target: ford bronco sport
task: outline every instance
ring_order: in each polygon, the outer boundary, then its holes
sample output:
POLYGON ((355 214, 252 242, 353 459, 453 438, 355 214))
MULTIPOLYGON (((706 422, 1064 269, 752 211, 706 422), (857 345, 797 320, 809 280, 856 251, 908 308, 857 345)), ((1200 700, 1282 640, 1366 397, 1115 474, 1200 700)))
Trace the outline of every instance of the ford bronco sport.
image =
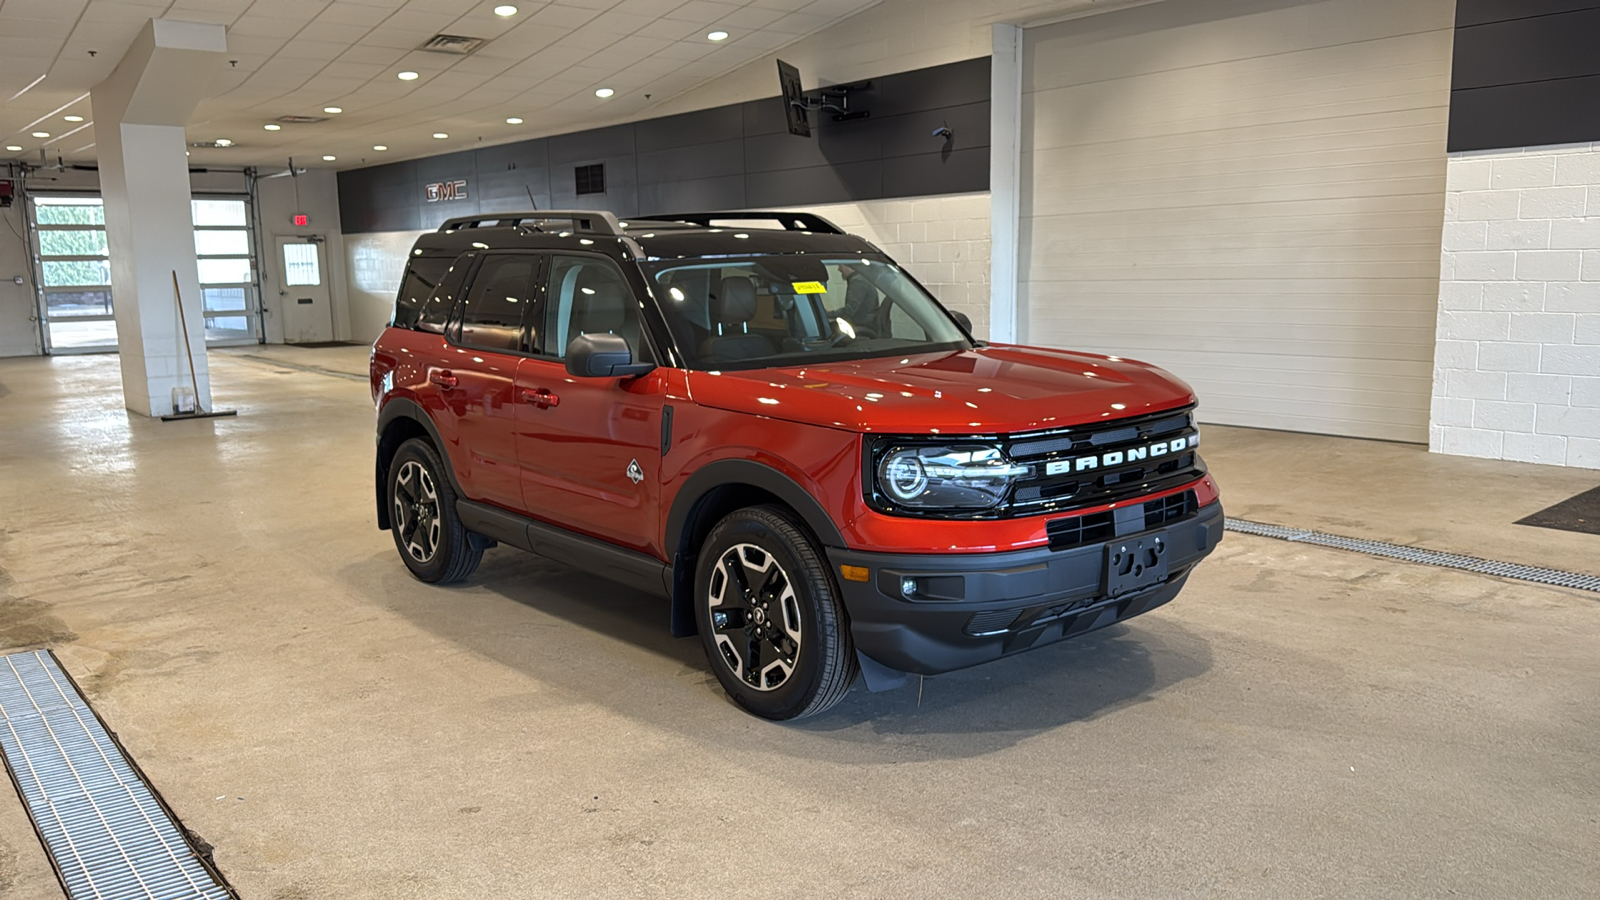
POLYGON ((808 213, 720 213, 620 220, 603 211, 552 211, 454 218, 414 244, 391 323, 372 348, 370 385, 377 408, 376 496, 379 528, 391 530, 401 558, 419 580, 444 584, 467 577, 496 542, 516 546, 668 598, 673 634, 699 634, 716 677, 744 710, 775 720, 815 714, 840 700, 860 673, 872 690, 1002 657, 1110 625, 1170 601, 1223 534, 1219 494, 1199 455, 1192 389, 1154 366, 1110 356, 985 343, 874 245, 808 213))

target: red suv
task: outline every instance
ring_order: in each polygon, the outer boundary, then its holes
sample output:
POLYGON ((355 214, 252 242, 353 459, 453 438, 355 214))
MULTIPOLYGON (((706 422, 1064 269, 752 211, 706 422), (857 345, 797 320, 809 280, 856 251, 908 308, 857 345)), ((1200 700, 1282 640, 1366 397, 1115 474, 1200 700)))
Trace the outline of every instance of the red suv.
POLYGON ((1223 535, 1219 494, 1199 455, 1192 389, 1160 368, 1117 357, 985 343, 874 245, 808 213, 711 213, 619 221, 607 212, 558 211, 456 218, 415 242, 391 325, 373 345, 370 382, 377 407, 377 517, 415 577, 440 584, 466 578, 496 542, 533 551, 669 599, 672 633, 700 635, 715 675, 738 704, 757 715, 778 720, 815 714, 840 700, 860 672, 869 690, 980 663, 1104 627, 1168 602, 1223 535))

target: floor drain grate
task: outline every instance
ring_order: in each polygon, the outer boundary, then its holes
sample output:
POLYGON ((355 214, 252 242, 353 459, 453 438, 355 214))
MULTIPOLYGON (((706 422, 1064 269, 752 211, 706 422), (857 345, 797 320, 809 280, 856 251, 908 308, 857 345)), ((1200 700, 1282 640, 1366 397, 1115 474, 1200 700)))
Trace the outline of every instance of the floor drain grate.
POLYGON ((70 900, 220 900, 238 897, 207 859, 202 858, 168 808, 97 716, 51 653, 40 650, 0 656, 0 754, 70 900))
POLYGON ((1326 533, 1236 519, 1227 519, 1225 528, 1230 531, 1363 553, 1397 560, 1600 593, 1600 577, 1584 574, 1429 550, 1378 541, 1353 538, 1326 533))

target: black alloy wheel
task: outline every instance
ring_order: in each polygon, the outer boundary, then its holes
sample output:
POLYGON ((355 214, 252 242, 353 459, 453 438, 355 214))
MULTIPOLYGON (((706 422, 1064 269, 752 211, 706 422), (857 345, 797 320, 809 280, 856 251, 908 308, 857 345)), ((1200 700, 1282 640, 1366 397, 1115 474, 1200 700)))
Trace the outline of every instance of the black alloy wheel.
POLYGON ((437 454, 429 442, 414 437, 401 445, 390 465, 387 490, 392 532, 397 549, 412 575, 425 582, 443 584, 462 580, 470 575, 481 562, 482 550, 475 546, 455 511, 456 495, 437 454))
POLYGON ((783 508, 764 506, 736 510, 717 524, 700 550, 696 582, 696 602, 699 630, 712 670, 731 698, 750 713, 776 721, 822 713, 844 697, 858 672, 846 616, 826 563, 803 528, 783 508))

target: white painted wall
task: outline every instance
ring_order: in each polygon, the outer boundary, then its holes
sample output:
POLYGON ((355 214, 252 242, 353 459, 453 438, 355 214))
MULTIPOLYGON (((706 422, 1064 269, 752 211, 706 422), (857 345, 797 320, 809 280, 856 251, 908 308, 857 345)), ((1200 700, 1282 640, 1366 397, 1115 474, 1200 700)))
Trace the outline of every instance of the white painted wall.
POLYGON ((320 235, 324 237, 334 325, 334 340, 370 341, 352 331, 346 263, 345 238, 341 231, 337 191, 337 173, 330 169, 310 169, 296 177, 257 179, 259 215, 258 224, 263 255, 261 262, 261 299, 265 313, 265 338, 268 343, 283 343, 282 309, 285 296, 281 294, 282 268, 275 239, 283 235, 320 235), (310 222, 304 228, 291 224, 296 212, 308 214, 310 222))
POLYGON ((1600 469, 1600 143, 1451 155, 1449 159, 1430 441, 1432 450, 1453 454, 1600 469))
POLYGON ((353 234, 344 236, 345 269, 349 274, 348 305, 352 341, 371 342, 379 336, 391 318, 407 258, 416 239, 427 231, 408 231, 353 234))
POLYGON ((1228 0, 1169 1, 1026 30, 1022 174, 1021 293, 1026 309, 1024 341, 1135 356, 1170 368, 1197 387, 1207 421, 1420 442, 1427 440, 1454 8, 1452 0, 1228 0))
POLYGON ((26 231, 27 218, 24 201, 19 195, 10 208, 0 209, 0 357, 36 355, 41 352, 37 306, 33 284, 34 275, 29 264, 26 231), (23 284, 17 284, 13 279, 22 276, 23 284))

